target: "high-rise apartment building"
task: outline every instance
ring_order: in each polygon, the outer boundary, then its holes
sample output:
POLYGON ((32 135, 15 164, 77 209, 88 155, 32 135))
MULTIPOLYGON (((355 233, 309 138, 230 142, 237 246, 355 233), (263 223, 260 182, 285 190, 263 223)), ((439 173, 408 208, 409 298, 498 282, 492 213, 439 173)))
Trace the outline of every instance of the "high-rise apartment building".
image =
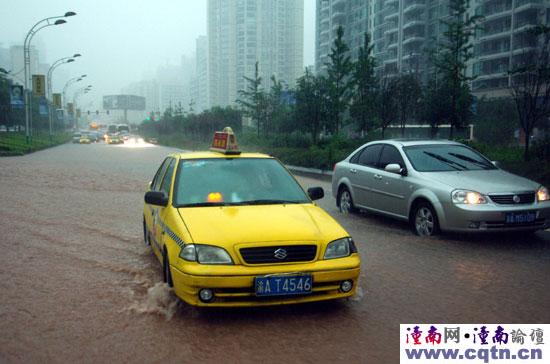
POLYGON ((316 33, 315 68, 318 72, 325 68, 325 64, 329 61, 328 57, 336 35, 336 31, 339 26, 342 26, 344 30, 344 40, 349 47, 353 59, 357 58, 359 48, 363 45, 364 39, 364 35, 369 29, 369 13, 368 2, 365 0, 316 0, 316 33))
POLYGON ((471 71, 476 78, 472 83, 472 89, 475 94, 482 95, 486 94, 496 96, 508 94, 507 89, 510 85, 510 77, 508 73, 517 63, 522 63, 525 57, 531 57, 530 52, 535 45, 535 40, 527 29, 537 24, 550 24, 550 0, 478 0, 472 3, 472 12, 477 15, 484 15, 474 42, 474 50, 475 58, 472 63, 471 71))
MULTIPOLYGON (((362 44, 362 34, 367 27, 374 45, 373 54, 377 61, 377 73, 382 74, 394 74, 402 72, 415 71, 426 77, 429 65, 428 51, 440 43, 446 26, 440 21, 448 19, 450 15, 449 0, 317 0, 316 19, 316 70, 320 71, 327 60, 338 25, 345 27, 345 41, 350 45, 352 58, 356 58, 357 50, 362 44)), ((509 70, 524 57, 528 57, 528 52, 534 44, 534 40, 527 31, 529 27, 538 24, 550 24, 550 0, 470 0, 470 8, 468 16, 482 15, 483 19, 480 23, 480 28, 472 41, 474 58, 470 61, 468 73, 477 77, 472 83, 472 89, 475 94, 489 94, 493 96, 508 94, 507 88, 510 84, 509 70)))
POLYGON ((195 103, 195 111, 199 112, 209 108, 208 78, 208 40, 206 36, 199 36, 196 41, 196 73, 192 95, 195 103))
POLYGON ((238 91, 246 88, 245 76, 253 77, 257 61, 264 88, 269 88, 271 83, 270 79, 272 75, 292 87, 296 80, 303 72, 303 0, 209 0, 207 8, 208 56, 208 83, 209 107, 218 105, 222 106, 233 104, 238 96, 238 91))

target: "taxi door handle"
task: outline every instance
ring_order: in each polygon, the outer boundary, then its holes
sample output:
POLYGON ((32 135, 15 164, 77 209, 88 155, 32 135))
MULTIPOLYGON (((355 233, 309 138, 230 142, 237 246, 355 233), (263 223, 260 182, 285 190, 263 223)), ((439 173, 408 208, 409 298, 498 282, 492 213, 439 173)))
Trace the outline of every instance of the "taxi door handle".
POLYGON ((382 176, 377 174, 376 175, 375 173, 374 178, 380 180, 382 179, 382 176))
POLYGON ((350 172, 353 173, 357 173, 357 170, 353 168, 350 168, 350 172))

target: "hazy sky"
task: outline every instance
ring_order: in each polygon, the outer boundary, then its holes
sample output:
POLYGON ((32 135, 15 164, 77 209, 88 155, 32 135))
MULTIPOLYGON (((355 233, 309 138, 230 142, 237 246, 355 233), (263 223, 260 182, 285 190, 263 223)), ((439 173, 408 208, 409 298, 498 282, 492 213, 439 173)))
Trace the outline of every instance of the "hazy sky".
MULTIPOLYGON (((206 0, 159 0, 155 1, 137 0, 0 0, 2 19, 0 23, 0 45, 5 47, 15 44, 22 44, 26 34, 37 21, 47 17, 61 15, 70 10, 76 12, 77 16, 66 18, 67 24, 45 28, 34 37, 32 44, 41 50, 40 63, 51 63, 57 59, 80 52, 83 56, 75 62, 57 68, 54 75, 54 92, 59 91, 66 79, 83 73, 88 74, 88 82, 94 86, 94 92, 85 98, 99 100, 102 94, 118 93, 120 89, 129 83, 154 76, 159 65, 170 64, 179 64, 182 55, 192 56, 195 52, 195 41, 198 35, 206 35, 206 0)), ((314 54, 315 0, 304 0, 304 65, 314 64, 314 54)))

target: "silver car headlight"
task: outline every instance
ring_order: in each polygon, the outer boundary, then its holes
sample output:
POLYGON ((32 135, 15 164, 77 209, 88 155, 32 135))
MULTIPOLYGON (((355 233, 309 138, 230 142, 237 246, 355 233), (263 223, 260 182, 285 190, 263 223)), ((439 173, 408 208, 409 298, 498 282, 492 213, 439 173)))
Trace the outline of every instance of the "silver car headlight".
POLYGON ((189 261, 195 261, 201 264, 234 264, 230 256, 225 249, 219 247, 208 245, 190 244, 186 244, 181 250, 179 256, 183 259, 189 261))
POLYGON ((353 253, 358 253, 354 241, 350 237, 346 237, 333 241, 328 244, 325 252, 324 259, 333 259, 345 257, 349 256, 353 253))
POLYGON ((479 192, 467 190, 456 190, 451 193, 451 198, 453 203, 458 204, 469 204, 473 205, 478 204, 487 204, 487 199, 481 194, 479 192))
POLYGON ((550 200, 550 196, 549 192, 547 188, 541 185, 537 191, 537 201, 539 202, 546 201, 550 200))

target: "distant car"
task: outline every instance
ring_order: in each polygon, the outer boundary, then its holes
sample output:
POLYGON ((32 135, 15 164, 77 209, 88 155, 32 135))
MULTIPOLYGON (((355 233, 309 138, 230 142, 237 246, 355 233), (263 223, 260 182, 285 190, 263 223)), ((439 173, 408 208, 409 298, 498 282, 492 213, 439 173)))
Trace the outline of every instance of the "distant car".
POLYGON ((73 143, 80 143, 81 133, 73 133, 72 140, 73 143))
POLYGON ((92 141, 92 139, 89 134, 86 134, 82 133, 80 138, 79 141, 80 144, 90 144, 92 141))
POLYGON ((426 236, 436 234, 439 230, 464 232, 529 231, 544 229, 550 226, 550 198, 548 189, 535 182, 501 170, 485 157, 468 146, 455 142, 422 140, 416 141, 386 140, 368 143, 360 147, 344 160, 336 164, 332 179, 332 193, 341 212, 348 213, 359 208, 407 221, 417 235, 426 236))
POLYGON ((110 144, 123 144, 124 142, 122 138, 117 134, 112 134, 114 135, 109 135, 107 139, 107 143, 110 144))
POLYGON ((148 141, 150 144, 158 144, 158 142, 157 138, 149 138, 148 141))

